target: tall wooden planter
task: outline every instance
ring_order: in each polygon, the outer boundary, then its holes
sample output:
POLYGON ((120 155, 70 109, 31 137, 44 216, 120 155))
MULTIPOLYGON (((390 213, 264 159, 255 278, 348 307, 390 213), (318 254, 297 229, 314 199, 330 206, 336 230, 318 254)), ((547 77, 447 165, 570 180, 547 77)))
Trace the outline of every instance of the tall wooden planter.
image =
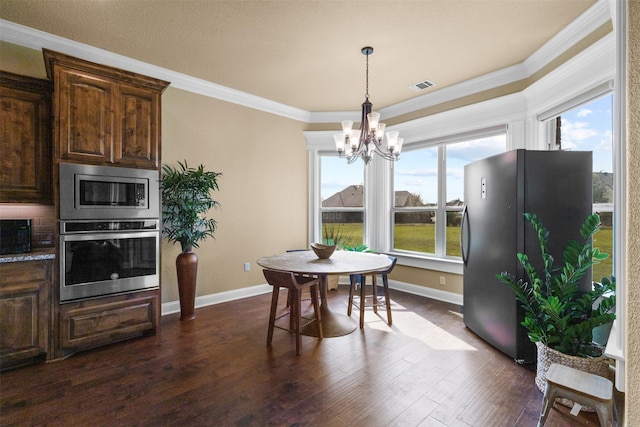
POLYGON ((176 259, 176 265, 180 305, 181 314, 180 319, 182 321, 195 319, 195 300, 197 276, 198 259, 195 253, 188 251, 178 255, 176 259))

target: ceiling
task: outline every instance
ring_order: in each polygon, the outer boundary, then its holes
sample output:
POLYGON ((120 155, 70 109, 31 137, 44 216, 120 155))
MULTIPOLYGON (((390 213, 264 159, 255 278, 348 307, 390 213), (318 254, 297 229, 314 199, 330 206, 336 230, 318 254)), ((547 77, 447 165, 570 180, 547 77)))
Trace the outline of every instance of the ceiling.
POLYGON ((592 0, 250 0, 0 0, 0 18, 161 67, 311 112, 358 110, 365 93, 365 56, 360 53, 363 46, 373 46, 375 51, 369 58, 369 94, 375 108, 387 107, 524 61, 560 31, 594 4, 592 0), (412 91, 409 86, 426 78, 437 85, 421 92, 412 91))

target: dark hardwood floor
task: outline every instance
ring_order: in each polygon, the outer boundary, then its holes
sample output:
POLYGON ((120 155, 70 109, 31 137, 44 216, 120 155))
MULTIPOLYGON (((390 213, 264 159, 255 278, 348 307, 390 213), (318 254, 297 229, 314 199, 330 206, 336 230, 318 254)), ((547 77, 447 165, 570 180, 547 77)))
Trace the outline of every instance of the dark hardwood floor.
MULTIPOLYGON (((394 326, 387 327, 383 309, 378 317, 369 309, 365 316, 365 328, 343 337, 323 339, 303 337, 302 355, 296 358, 294 337, 283 331, 275 330, 272 348, 265 345, 270 299, 269 294, 198 309, 194 321, 180 322, 177 315, 163 316, 161 333, 79 353, 65 360, 18 369, 0 375, 0 425, 105 426, 266 426, 536 426, 542 398, 534 383, 534 368, 519 366, 466 329, 457 306, 412 295, 392 291, 394 326)), ((546 426, 599 425, 595 414, 582 414, 575 419, 566 408, 555 406, 546 426)), ((331 308, 346 313, 347 288, 341 287, 329 295, 331 308)))

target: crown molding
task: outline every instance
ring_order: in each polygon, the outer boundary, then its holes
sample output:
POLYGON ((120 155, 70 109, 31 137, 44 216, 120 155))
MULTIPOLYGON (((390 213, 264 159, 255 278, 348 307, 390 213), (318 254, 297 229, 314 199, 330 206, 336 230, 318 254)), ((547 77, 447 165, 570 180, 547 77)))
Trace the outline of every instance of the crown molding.
POLYGON ((553 60, 561 53, 573 46, 611 19, 611 12, 608 0, 599 0, 590 8, 579 17, 562 30, 529 57, 523 63, 529 77, 548 64, 553 60))
POLYGON ((382 118, 395 117, 461 98, 518 81, 528 77, 523 64, 516 64, 516 65, 499 70, 438 90, 426 95, 380 109, 379 112, 382 118))
POLYGON ((559 67, 553 72, 525 89, 523 93, 527 101, 528 112, 533 115, 537 115, 574 97, 598 85, 615 79, 616 66, 615 45, 615 33, 610 33, 559 67))
MULTIPOLYGON (((520 92, 488 100, 462 107, 390 126, 387 129, 399 131, 404 139, 404 147, 406 148, 418 143, 443 137, 452 134, 452 129, 456 129, 455 134, 459 135, 463 133, 500 126, 506 126, 508 123, 525 119, 527 110, 526 105, 526 100, 523 94, 520 92)), ((338 131, 324 131, 307 131, 303 132, 306 144, 308 150, 317 152, 326 151, 334 151, 333 135, 338 131)))
MULTIPOLYGON (((14 23, 0 18, 0 40, 38 50, 44 48, 54 50, 86 60, 127 70, 171 82, 172 87, 262 111, 306 123, 336 123, 346 119, 356 121, 360 119, 360 111, 338 112, 311 112, 260 97, 150 64, 14 23)), ((611 18, 610 8, 608 0, 598 0, 594 5, 555 36, 522 63, 486 74, 434 92, 403 102, 380 109, 381 119, 395 117, 521 80, 529 77, 611 18)))
POLYGON ((0 40, 36 50, 44 48, 56 51, 89 61, 104 64, 171 82, 172 87, 274 114, 306 123, 310 121, 310 112, 233 89, 201 79, 196 78, 101 49, 47 33, 5 20, 0 19, 0 40))

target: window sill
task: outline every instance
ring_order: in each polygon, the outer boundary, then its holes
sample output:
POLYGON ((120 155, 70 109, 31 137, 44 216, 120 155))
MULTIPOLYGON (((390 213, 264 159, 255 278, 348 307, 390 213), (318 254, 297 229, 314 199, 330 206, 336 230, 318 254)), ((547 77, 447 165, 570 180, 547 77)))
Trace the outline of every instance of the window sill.
POLYGON ((416 255, 403 252, 396 252, 392 251, 387 254, 397 257, 397 264, 405 266, 443 272, 463 275, 463 264, 461 259, 452 259, 440 258, 416 255))

